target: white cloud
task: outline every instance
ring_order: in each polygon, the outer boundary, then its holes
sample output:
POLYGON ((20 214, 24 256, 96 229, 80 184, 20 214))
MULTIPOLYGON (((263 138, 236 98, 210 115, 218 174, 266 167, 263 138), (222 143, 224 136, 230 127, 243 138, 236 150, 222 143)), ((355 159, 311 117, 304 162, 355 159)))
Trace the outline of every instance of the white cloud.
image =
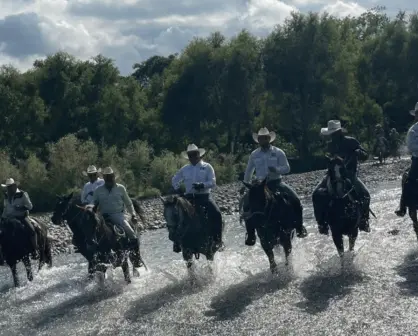
POLYGON ((155 54, 167 54, 181 51, 194 36, 205 36, 217 30, 229 37, 243 29, 247 29, 260 36, 264 36, 276 25, 282 23, 291 11, 321 9, 338 16, 357 15, 364 11, 362 4, 331 0, 210 0, 204 1, 196 0, 93 0, 0 0, 0 63, 9 62, 24 70, 36 59, 59 50, 63 50, 83 59, 91 58, 99 53, 114 59, 124 75, 129 73, 134 63, 139 62, 155 54))

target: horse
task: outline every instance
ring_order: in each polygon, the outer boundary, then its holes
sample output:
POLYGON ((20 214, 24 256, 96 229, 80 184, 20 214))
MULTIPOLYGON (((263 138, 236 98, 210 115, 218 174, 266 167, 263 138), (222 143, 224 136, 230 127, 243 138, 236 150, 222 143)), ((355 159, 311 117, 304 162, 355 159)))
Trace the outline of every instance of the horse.
MULTIPOLYGON (((101 218, 93 211, 93 207, 81 204, 80 198, 72 193, 66 196, 57 196, 57 203, 51 220, 54 224, 59 225, 66 221, 74 236, 74 242, 79 251, 88 260, 88 269, 89 279, 92 279, 94 274, 99 271, 105 274, 109 264, 115 268, 121 266, 124 274, 125 281, 131 284, 131 280, 128 260, 130 259, 134 268, 134 276, 140 275, 136 269, 145 265, 141 257, 138 240, 138 246, 127 248, 127 239, 124 231, 101 218)), ((140 214, 141 218, 144 219, 143 212, 137 201, 133 202, 135 210, 140 214)))
POLYGON ((182 255, 186 265, 187 269, 191 269, 194 263, 193 258, 199 259, 201 253, 209 261, 213 262, 215 253, 219 250, 215 243, 213 230, 209 222, 206 208, 199 204, 193 204, 184 197, 177 195, 166 196, 166 198, 160 197, 164 207, 163 214, 166 221, 169 234, 169 239, 179 241, 182 249, 182 255))
POLYGON ((351 181, 348 179, 345 166, 344 161, 341 157, 336 156, 329 159, 327 174, 327 186, 326 191, 328 198, 328 202, 327 217, 326 221, 330 226, 332 237, 338 253, 341 258, 344 256, 344 246, 343 235, 348 236, 349 240, 349 250, 351 253, 354 249, 359 230, 359 225, 361 218, 361 206, 356 197, 354 187, 351 181))
POLYGON ((31 263, 31 256, 33 260, 39 260, 39 271, 46 263, 50 267, 52 267, 52 259, 51 244, 48 236, 47 227, 42 224, 37 222, 33 219, 30 219, 36 227, 37 241, 36 251, 32 244, 30 235, 32 234, 23 222, 16 218, 2 218, 0 226, 0 244, 2 248, 3 258, 10 268, 11 270, 15 287, 19 287, 20 283, 16 266, 19 261, 23 261, 26 271, 28 280, 33 282, 33 275, 31 263))
POLYGON ((404 202, 408 210, 409 217, 410 217, 413 223, 413 228, 415 233, 418 241, 418 220, 417 216, 418 202, 418 180, 414 180, 409 178, 409 169, 407 169, 402 176, 402 190, 405 190, 405 188, 408 188, 407 192, 404 192, 405 196, 404 202))
POLYGON ((386 159, 388 156, 388 148, 389 150, 388 142, 386 138, 382 136, 380 136, 377 140, 375 147, 375 152, 379 161, 380 164, 382 164, 386 163, 386 159))
POLYGON ((249 224, 255 228, 262 247, 268 258, 271 272, 276 275, 278 268, 275 259, 273 248, 280 245, 284 248, 285 256, 285 265, 289 266, 289 259, 292 249, 292 241, 295 232, 294 228, 295 216, 293 208, 284 193, 278 192, 274 193, 268 188, 266 179, 260 181, 256 180, 251 183, 242 182, 248 188, 249 214, 244 215, 244 220, 249 224))

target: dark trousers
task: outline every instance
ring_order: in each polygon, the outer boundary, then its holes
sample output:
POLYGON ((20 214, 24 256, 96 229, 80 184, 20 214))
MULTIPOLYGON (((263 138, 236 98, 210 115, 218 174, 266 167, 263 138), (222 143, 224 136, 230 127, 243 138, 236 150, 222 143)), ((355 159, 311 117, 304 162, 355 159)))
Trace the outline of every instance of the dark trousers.
POLYGON ((208 218, 210 225, 212 225, 214 235, 216 240, 222 240, 223 223, 222 216, 221 212, 218 206, 212 197, 208 194, 186 194, 185 197, 187 199, 193 204, 194 203, 201 206, 206 207, 208 214, 208 218))

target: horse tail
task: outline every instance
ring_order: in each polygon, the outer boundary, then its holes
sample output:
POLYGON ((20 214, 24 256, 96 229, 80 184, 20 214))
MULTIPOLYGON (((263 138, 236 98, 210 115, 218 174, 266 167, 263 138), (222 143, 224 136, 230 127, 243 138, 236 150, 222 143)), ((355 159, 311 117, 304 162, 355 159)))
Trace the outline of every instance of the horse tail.
POLYGON ((143 208, 138 200, 132 199, 133 206, 135 211, 139 216, 143 224, 145 225, 146 221, 145 212, 143 208))

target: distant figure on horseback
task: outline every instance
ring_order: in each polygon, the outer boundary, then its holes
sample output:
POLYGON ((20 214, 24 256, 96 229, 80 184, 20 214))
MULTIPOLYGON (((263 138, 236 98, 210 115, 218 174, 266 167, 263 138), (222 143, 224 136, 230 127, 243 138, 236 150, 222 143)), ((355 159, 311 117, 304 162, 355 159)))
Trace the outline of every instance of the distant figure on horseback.
MULTIPOLYGON (((357 140, 352 137, 345 136, 346 130, 341 127, 340 121, 336 120, 329 120, 327 128, 321 128, 321 135, 330 136, 331 140, 328 144, 328 151, 332 158, 336 157, 343 158, 345 174, 350 181, 354 189, 356 196, 356 200, 360 202, 361 206, 361 219, 359 225, 360 230, 366 232, 370 232, 369 217, 370 194, 366 187, 357 176, 358 164, 358 160, 366 160, 368 155, 357 140)), ((319 233, 328 235, 330 223, 327 223, 329 199, 327 183, 328 179, 328 173, 314 190, 312 197, 315 217, 318 224, 319 233)))
MULTIPOLYGON (((182 167, 172 178, 172 186, 177 194, 183 182, 185 186, 185 191, 184 198, 193 204, 202 206, 207 209, 208 222, 213 227, 215 247, 216 250, 222 250, 224 246, 222 240, 223 222, 221 212, 215 201, 211 196, 211 191, 216 185, 216 179, 214 169, 209 163, 205 162, 202 158, 206 151, 202 148, 198 148, 195 144, 190 144, 185 152, 181 153, 183 157, 188 159, 190 163, 182 167)), ((177 253, 181 252, 181 242, 174 238, 173 251, 177 253)))
POLYGON ((103 169, 104 184, 95 189, 93 196, 92 202, 96 208, 98 208, 104 219, 124 231, 130 241, 130 246, 134 248, 138 247, 138 238, 131 226, 124 218, 124 213, 125 207, 132 216, 132 224, 138 224, 138 219, 132 201, 128 195, 126 189, 123 185, 116 183, 116 177, 112 167, 107 167, 103 169))
MULTIPOLYGON (((418 169, 418 103, 415 104, 415 109, 410 111, 410 113, 414 118, 415 123, 409 128, 406 138, 406 142, 408 150, 411 154, 411 166, 405 173, 402 180, 402 192, 399 209, 394 212, 401 217, 405 216, 407 207, 412 208, 415 210, 415 218, 416 216, 417 199, 413 199, 418 196, 415 190, 417 189, 418 169)), ((414 222, 414 229, 417 224, 416 231, 418 234, 418 223, 411 217, 414 222)))
MULTIPOLYGON (((283 193, 293 207, 297 218, 294 224, 298 237, 303 238, 307 236, 307 231, 303 224, 303 208, 299 198, 295 191, 289 186, 282 181, 282 175, 286 174, 290 172, 290 167, 285 153, 280 149, 270 144, 275 140, 276 136, 275 132, 271 132, 266 128, 261 128, 258 133, 253 133, 253 140, 260 145, 258 149, 254 150, 250 155, 246 170, 244 177, 244 183, 250 183, 254 170, 258 181, 267 180, 267 186, 273 194, 279 193, 283 193)), ((252 246, 256 243, 255 227, 251 225, 251 221, 245 221, 247 233, 245 241, 245 245, 252 246)), ((248 212, 250 208, 247 192, 243 199, 243 211, 248 212)), ((246 187, 241 188, 241 194, 244 193, 246 187)))
POLYGON ((28 193, 18 188, 17 184, 13 178, 8 178, 5 183, 5 184, 0 185, 8 190, 5 192, 4 207, 2 215, 2 219, 6 219, 11 218, 17 219, 22 222, 27 229, 30 234, 31 241, 34 251, 36 257, 38 252, 37 234, 36 229, 29 217, 29 211, 32 210, 33 206, 28 194, 28 193))
POLYGON ((84 186, 81 195, 81 200, 82 204, 92 204, 93 202, 93 194, 96 189, 104 184, 104 180, 100 178, 99 178, 98 174, 102 171, 94 166, 95 165, 92 165, 88 166, 87 171, 83 172, 83 175, 88 176, 89 180, 84 186))
POLYGON ((387 139, 385 137, 385 133, 383 128, 380 124, 376 124, 375 131, 376 141, 374 145, 373 152, 378 158, 381 164, 384 161, 387 156, 389 148, 389 143, 387 139))

